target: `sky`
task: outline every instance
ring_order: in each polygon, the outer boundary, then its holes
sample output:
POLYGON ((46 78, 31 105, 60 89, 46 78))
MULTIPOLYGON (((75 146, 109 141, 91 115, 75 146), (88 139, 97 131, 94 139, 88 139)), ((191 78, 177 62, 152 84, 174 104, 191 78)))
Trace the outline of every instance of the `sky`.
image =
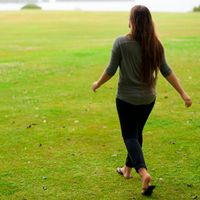
POLYGON ((150 10, 157 11, 176 11, 180 12, 183 11, 188 11, 192 10, 194 6, 196 6, 200 5, 200 0, 135 0, 135 3, 138 4, 142 4, 147 6, 150 10))
MULTIPOLYGON (((147 6, 151 11, 166 12, 185 12, 192 11, 193 7, 196 6, 200 5, 200 0, 139 0, 119 1, 119 0, 115 2, 107 0, 109 1, 103 0, 105 1, 97 0, 84 1, 82 0, 81 1, 75 0, 71 0, 70 2, 62 3, 64 2, 54 3, 55 0, 49 0, 52 2, 50 3, 38 3, 42 8, 44 10, 73 10, 94 11, 129 11, 132 6, 136 4, 139 4, 147 6)), ((3 4, 5 5, 0 4, 0 10, 19 10, 22 6, 23 5, 11 4, 3 4)), ((37 0, 40 1, 42 0, 37 0)))

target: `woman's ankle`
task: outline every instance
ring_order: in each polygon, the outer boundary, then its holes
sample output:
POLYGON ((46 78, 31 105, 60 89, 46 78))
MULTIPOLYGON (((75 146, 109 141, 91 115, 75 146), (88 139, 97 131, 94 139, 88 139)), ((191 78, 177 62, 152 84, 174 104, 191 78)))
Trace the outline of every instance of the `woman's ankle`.
POLYGON ((125 165, 123 168, 125 173, 126 173, 130 174, 132 169, 132 168, 129 167, 125 165))
POLYGON ((142 177, 150 176, 146 169, 147 168, 140 168, 138 171, 139 175, 142 177))
POLYGON ((126 168, 126 170, 131 171, 132 169, 133 168, 125 165, 124 168, 126 168))
POLYGON ((139 167, 138 172, 141 176, 147 172, 146 169, 147 168, 140 168, 139 167))
POLYGON ((126 165, 122 167, 122 171, 125 177, 130 177, 131 176, 131 172, 132 168, 128 167, 126 165))

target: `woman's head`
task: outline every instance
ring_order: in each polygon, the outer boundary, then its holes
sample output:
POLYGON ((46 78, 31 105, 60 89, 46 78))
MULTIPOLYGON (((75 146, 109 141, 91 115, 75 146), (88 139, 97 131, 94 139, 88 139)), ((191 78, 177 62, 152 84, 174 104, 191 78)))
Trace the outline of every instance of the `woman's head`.
POLYGON ((142 63, 143 81, 151 85, 153 84, 157 76, 157 71, 161 64, 164 52, 162 45, 156 36, 153 22, 151 14, 148 8, 144 6, 139 5, 135 5, 131 10, 129 20, 129 27, 131 28, 131 32, 130 34, 131 38, 139 42, 141 46, 142 50, 142 63))
POLYGON ((154 31, 154 28, 152 20, 151 14, 148 8, 144 6, 138 5, 136 6, 135 6, 131 9, 129 21, 129 25, 131 29, 132 33, 133 34, 138 37, 139 37, 138 40, 143 34, 147 34, 147 32, 154 31))

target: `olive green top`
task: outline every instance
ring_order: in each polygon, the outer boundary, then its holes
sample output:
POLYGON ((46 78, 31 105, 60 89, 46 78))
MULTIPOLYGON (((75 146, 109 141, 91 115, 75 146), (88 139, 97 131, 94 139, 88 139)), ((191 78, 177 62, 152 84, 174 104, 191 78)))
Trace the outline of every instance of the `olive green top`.
MULTIPOLYGON (((123 36, 116 39, 113 45, 111 58, 108 67, 106 68, 106 72, 109 76, 113 76, 116 72, 119 65, 119 77, 117 94, 117 98, 118 98, 126 102, 131 104, 138 105, 149 104, 155 100, 156 96, 156 82, 153 86, 149 86, 149 85, 141 81, 142 79, 141 62, 142 64, 141 52, 141 48, 140 44, 136 41, 131 39, 127 36, 123 36)), ((163 76, 166 77, 172 72, 172 70, 167 63, 164 55, 162 63, 160 67, 160 71, 163 76)))

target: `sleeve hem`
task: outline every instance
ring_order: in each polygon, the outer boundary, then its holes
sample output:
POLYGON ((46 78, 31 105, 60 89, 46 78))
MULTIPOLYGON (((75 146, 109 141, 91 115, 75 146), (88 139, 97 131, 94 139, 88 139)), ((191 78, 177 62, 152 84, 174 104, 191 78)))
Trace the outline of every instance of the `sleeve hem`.
POLYGON ((163 74, 163 75, 165 78, 170 75, 173 71, 170 69, 170 70, 163 74))

